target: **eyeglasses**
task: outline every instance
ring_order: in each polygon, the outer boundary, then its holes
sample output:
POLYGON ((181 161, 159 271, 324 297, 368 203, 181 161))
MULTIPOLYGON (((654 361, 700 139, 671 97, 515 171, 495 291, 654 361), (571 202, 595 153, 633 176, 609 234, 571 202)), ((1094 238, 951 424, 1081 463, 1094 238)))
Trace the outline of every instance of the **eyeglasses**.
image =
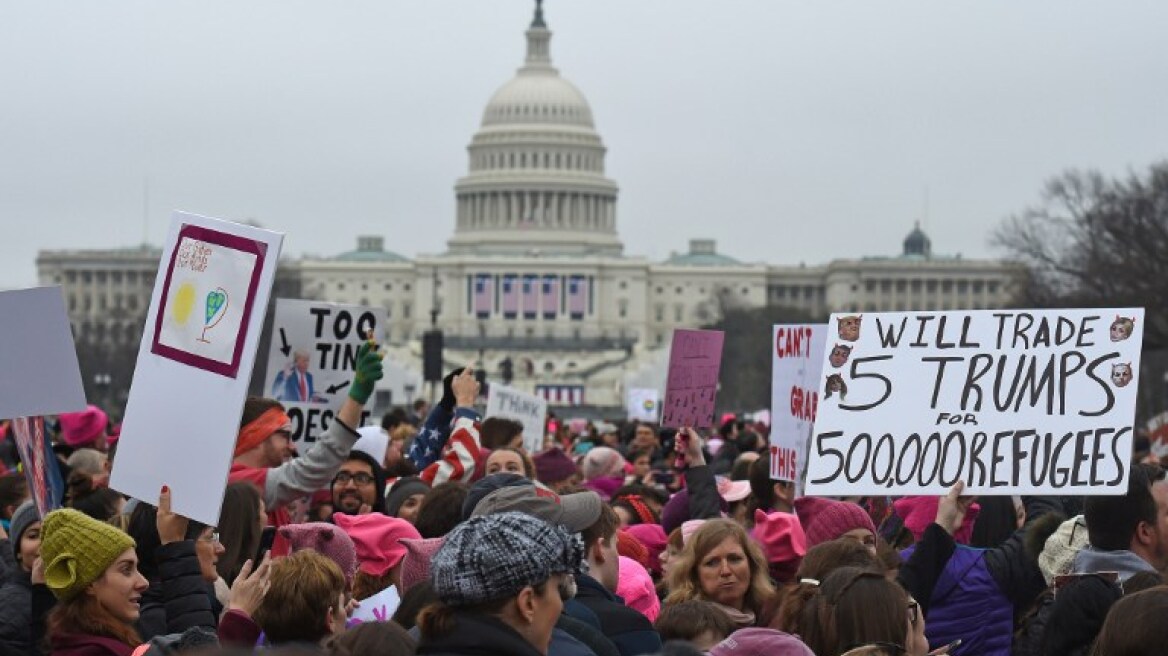
POLYGON ((569 574, 564 577, 558 584, 558 593, 563 601, 568 601, 576 596, 578 589, 577 583, 573 575, 569 574))
POLYGON ((369 474, 364 473, 350 474, 352 473, 342 471, 335 476, 334 483, 338 483, 343 485, 354 481, 357 485, 364 486, 374 483, 374 477, 369 474))
POLYGON ((915 600, 910 600, 907 607, 909 619, 911 624, 915 625, 918 620, 920 612, 920 604, 915 600))
POLYGON ((218 531, 214 531, 204 537, 200 537, 200 540, 212 543, 220 543, 220 534, 218 531))

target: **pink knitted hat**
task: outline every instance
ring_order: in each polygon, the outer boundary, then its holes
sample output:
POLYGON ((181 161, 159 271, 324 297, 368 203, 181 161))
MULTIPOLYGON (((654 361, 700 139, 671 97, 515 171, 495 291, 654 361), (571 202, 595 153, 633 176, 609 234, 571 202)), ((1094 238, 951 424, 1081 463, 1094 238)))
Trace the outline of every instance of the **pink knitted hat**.
POLYGON ((360 571, 375 577, 381 577, 402 561, 406 554, 406 548, 398 541, 403 538, 421 539, 420 533, 408 521, 394 517, 389 517, 380 513, 370 513, 362 515, 347 515, 338 512, 334 517, 334 521, 354 541, 360 571))
MULTIPOLYGON (((917 541, 921 539, 927 527, 935 520, 940 498, 935 496, 910 496, 896 500, 893 504, 894 511, 903 521, 905 528, 909 530, 917 541)), ((980 506, 974 503, 966 513, 962 525, 953 537, 957 543, 966 544, 970 542, 975 521, 980 512, 980 506)))
POLYGON ((661 607, 652 578, 644 567, 636 561, 625 556, 619 556, 619 576, 616 594, 624 599, 625 605, 636 610, 647 617, 650 622, 656 622, 661 607))
POLYGON ((108 423, 108 416, 99 408, 90 404, 84 411, 73 413, 60 414, 58 418, 61 430, 61 436, 66 445, 76 448, 92 445, 106 430, 108 423))
POLYGON ((660 576, 660 555, 666 548, 668 537, 659 524, 637 524, 626 528, 625 532, 637 539, 645 546, 648 552, 651 572, 660 576))
POLYGON ((706 523, 706 519, 696 519, 694 520, 688 520, 682 523, 681 528, 683 545, 688 543, 692 536, 706 523))
POLYGON ((755 525, 750 535, 762 548, 772 571, 781 574, 782 582, 792 579, 807 551, 807 538, 797 516, 791 513, 777 512, 767 513, 760 509, 755 509, 755 525))
POLYGON ((444 537, 435 538, 403 538, 398 541, 406 549, 402 564, 399 587, 400 593, 404 595, 406 591, 419 583, 428 580, 431 560, 444 543, 444 537))
POLYGON ((354 542, 342 529, 330 524, 319 522, 286 525, 278 529, 278 535, 284 539, 287 545, 287 551, 273 547, 273 557, 283 556, 306 549, 315 551, 335 562, 345 576, 347 584, 351 586, 353 578, 357 570, 357 557, 354 542))
POLYGON ((794 502, 795 509, 806 535, 808 549, 821 543, 836 539, 849 531, 862 528, 876 534, 876 528, 870 516, 856 504, 818 497, 801 497, 794 502))

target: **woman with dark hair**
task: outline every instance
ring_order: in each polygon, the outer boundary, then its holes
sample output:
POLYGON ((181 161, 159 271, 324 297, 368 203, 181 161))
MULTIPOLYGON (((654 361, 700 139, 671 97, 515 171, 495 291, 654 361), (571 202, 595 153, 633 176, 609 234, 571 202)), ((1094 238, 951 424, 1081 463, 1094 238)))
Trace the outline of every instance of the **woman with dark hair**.
POLYGON ((417 654, 482 654, 488 645, 490 653, 500 656, 546 656, 554 628, 563 611, 564 601, 575 595, 574 572, 579 569, 583 554, 582 542, 561 527, 551 525, 527 514, 505 512, 470 519, 452 531, 432 561, 431 581, 439 602, 423 609, 418 620, 421 636, 417 654))
POLYGON ((774 480, 771 478, 769 458, 759 458, 750 464, 747 478, 751 488, 751 494, 748 501, 748 515, 753 517, 754 511, 760 509, 768 513, 775 511, 794 513, 795 483, 774 480))
POLYGON ((725 519, 712 519, 707 521, 685 541, 683 550, 675 563, 671 562, 668 576, 669 594, 666 600, 667 604, 694 599, 701 599, 713 602, 729 615, 738 627, 754 626, 758 614, 776 592, 769 578, 767 560, 758 544, 750 538, 743 527, 734 521, 725 519))
POLYGON ((119 515, 125 505, 125 498, 116 491, 106 487, 95 487, 92 477, 82 472, 73 472, 67 479, 66 499, 65 503, 66 507, 75 509, 99 521, 108 521, 119 515))
POLYGON ((247 560, 254 558, 257 554, 262 537, 262 533, 267 521, 265 505, 257 487, 249 482, 242 481, 230 484, 226 487, 219 522, 220 544, 223 549, 216 564, 216 570, 223 581, 229 586, 233 583, 247 560))
POLYGON ((40 590, 35 590, 32 573, 40 548, 40 536, 42 524, 34 502, 29 500, 18 506, 12 514, 9 529, 10 541, 0 540, 0 547, 11 546, 11 554, 4 554, 2 558, 7 559, 10 555, 15 558, 15 569, 4 583, 0 583, 0 653, 13 656, 39 656, 39 652, 35 645, 33 612, 34 596, 40 597, 44 594, 42 586, 35 586, 40 590))
POLYGON ((215 627, 217 614, 212 605, 213 592, 212 585, 219 576, 214 563, 223 550, 214 528, 166 511, 161 513, 153 506, 140 501, 131 513, 126 531, 134 541, 138 572, 149 582, 148 588, 139 596, 140 618, 135 622, 139 635, 146 641, 156 636, 182 632, 194 626, 215 627))
POLYGON ((415 641, 404 628, 392 622, 372 622, 364 623, 332 638, 326 645, 326 651, 329 656, 363 656, 375 654, 379 656, 412 656, 415 652, 415 641))
POLYGON ((434 538, 444 536, 456 527, 462 520, 462 506, 470 491, 466 484, 454 481, 449 481, 435 486, 425 495, 419 509, 415 527, 423 538, 434 538))
POLYGON ((134 625, 140 619, 140 601, 150 584, 138 571, 133 539, 123 532, 72 509, 51 512, 44 518, 41 551, 46 585, 58 600, 49 617, 48 635, 51 652, 54 656, 81 656, 89 654, 109 654, 115 656, 127 656, 142 641, 134 625))
POLYGON ((821 582, 807 579, 800 583, 797 607, 792 615, 795 624, 782 630, 799 635, 815 654, 822 656, 837 656, 859 647, 872 646, 886 648, 895 653, 910 656, 926 656, 929 646, 924 635, 924 618, 919 605, 897 584, 888 580, 881 573, 859 568, 845 567, 834 571, 821 582))

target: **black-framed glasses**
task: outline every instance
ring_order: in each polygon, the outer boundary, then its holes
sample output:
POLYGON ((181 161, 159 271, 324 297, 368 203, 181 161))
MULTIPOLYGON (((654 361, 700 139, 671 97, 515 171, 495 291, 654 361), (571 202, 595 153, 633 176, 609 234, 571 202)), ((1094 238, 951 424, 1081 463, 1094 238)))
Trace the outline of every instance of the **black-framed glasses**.
POLYGON ((220 543, 220 533, 216 530, 198 538, 201 540, 212 543, 220 543))
POLYGON ((375 479, 372 475, 364 473, 351 474, 351 473, 342 471, 337 474, 334 479, 334 483, 338 483, 344 485, 353 482, 361 486, 373 484, 375 479))
POLYGON ((910 623, 914 625, 917 624, 920 614, 920 604, 915 600, 910 600, 907 607, 910 623))

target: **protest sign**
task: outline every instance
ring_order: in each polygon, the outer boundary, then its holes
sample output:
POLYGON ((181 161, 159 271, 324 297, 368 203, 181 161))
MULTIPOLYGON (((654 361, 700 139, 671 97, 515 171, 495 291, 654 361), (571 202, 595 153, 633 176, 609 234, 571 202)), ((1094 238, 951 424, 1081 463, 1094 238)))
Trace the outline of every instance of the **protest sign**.
POLYGON ((216 219, 177 212, 172 217, 146 321, 110 484, 111 488, 154 504, 163 485, 171 487, 174 512, 216 526, 266 307, 283 238, 281 234, 216 219))
POLYGON ((490 385, 485 414, 486 418, 494 416, 516 420, 523 424, 523 443, 526 450, 531 454, 537 453, 543 449, 548 402, 545 398, 498 384, 490 385))
MULTIPOLYGON (((346 398, 356 367, 356 354, 370 331, 379 343, 385 342, 386 309, 281 298, 277 299, 265 383, 265 393, 283 403, 291 420, 293 441, 311 443, 326 431, 346 398)), ((369 411, 363 411, 361 424, 365 424, 369 411)))
POLYGON ((657 389, 643 388, 630 388, 627 394, 627 413, 629 421, 643 421, 653 423, 658 421, 660 404, 659 393, 657 389))
POLYGON ((14 290, 0 292, 0 377, 0 419, 76 412, 86 409, 86 400, 75 346, 61 288, 56 286, 14 290))
POLYGON ((662 421, 662 426, 669 428, 708 428, 712 426, 724 336, 723 331, 697 330, 675 330, 672 340, 662 421))
POLYGON ((773 327, 772 352, 772 400, 770 440, 770 470, 772 479, 796 483, 796 494, 801 495, 807 464, 807 453, 819 400, 818 388, 822 370, 822 355, 827 337, 827 326, 821 325, 777 325, 773 327))
POLYGON ((389 622, 400 604, 400 597, 395 586, 391 585, 373 596, 359 602, 352 614, 352 618, 364 622, 389 622))
POLYGON ((1131 451, 1144 313, 1142 309, 1124 309, 916 312, 832 316, 822 358, 819 402, 807 478, 808 495, 941 494, 960 479, 970 495, 1052 494, 1124 495, 1131 451))
POLYGON ((15 442, 31 495, 37 507, 39 516, 43 517, 50 511, 60 507, 63 500, 65 487, 57 463, 56 457, 46 436, 44 418, 39 416, 13 419, 12 426, 15 436, 15 442))

